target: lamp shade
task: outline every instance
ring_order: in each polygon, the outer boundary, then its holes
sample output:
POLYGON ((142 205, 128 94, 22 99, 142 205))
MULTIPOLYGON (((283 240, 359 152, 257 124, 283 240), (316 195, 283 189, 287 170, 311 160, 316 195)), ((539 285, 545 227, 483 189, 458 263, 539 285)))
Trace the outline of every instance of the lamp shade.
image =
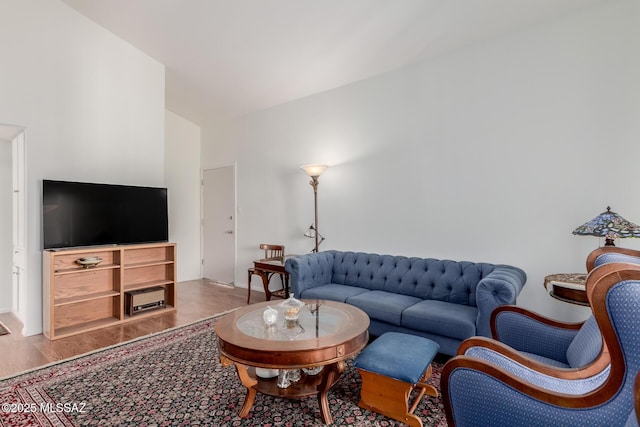
POLYGON ((316 232, 315 228, 312 223, 304 234, 305 237, 311 238, 315 238, 316 234, 316 232))
POLYGON ((616 238, 621 238, 640 237, 640 226, 628 221, 615 212, 611 211, 610 207, 607 207, 607 210, 588 222, 580 226, 573 231, 573 235, 590 235, 602 237, 612 241, 616 238))
POLYGON ((303 170, 311 177, 315 177, 316 178, 320 176, 328 166, 329 165, 323 164, 306 164, 299 167, 303 170))

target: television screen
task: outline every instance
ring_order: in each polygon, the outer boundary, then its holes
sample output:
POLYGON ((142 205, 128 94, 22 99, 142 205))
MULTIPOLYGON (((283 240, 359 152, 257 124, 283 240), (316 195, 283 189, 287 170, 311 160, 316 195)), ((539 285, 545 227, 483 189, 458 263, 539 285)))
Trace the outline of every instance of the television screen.
POLYGON ((43 180, 43 235, 44 249, 62 248, 99 245, 162 242, 168 241, 168 225, 167 188, 161 188, 43 180))

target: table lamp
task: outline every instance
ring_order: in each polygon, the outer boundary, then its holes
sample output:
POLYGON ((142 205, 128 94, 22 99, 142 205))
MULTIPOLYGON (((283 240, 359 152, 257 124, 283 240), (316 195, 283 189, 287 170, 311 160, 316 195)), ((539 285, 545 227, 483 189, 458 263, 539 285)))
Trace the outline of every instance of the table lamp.
POLYGON ((577 235, 589 235, 601 237, 605 237, 605 246, 615 246, 614 242, 615 238, 621 238, 640 237, 640 226, 630 222, 625 219, 618 214, 612 211, 610 207, 607 207, 607 210, 591 220, 575 229, 572 234, 577 235))

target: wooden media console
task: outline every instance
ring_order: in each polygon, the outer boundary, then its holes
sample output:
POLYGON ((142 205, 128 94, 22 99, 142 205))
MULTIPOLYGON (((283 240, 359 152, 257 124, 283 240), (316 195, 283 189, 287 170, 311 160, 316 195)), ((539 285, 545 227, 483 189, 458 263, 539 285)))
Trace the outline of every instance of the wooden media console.
POLYGON ((44 250, 43 255, 43 331, 45 336, 52 340, 165 312, 176 310, 177 292, 176 243, 155 243, 149 244, 125 245, 64 250, 44 250), (125 292, 138 291, 159 287, 165 290, 164 306, 131 316, 125 309, 125 292), (96 257, 101 259, 100 263, 94 266, 81 265, 78 260, 96 257))

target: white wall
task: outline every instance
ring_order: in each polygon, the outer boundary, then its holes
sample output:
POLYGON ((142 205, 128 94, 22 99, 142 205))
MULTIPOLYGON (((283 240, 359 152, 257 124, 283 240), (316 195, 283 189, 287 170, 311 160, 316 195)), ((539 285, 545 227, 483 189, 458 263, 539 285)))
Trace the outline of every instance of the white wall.
POLYGON ((200 127, 167 110, 165 118, 165 156, 167 160, 165 164, 165 182, 168 188, 169 208, 169 222, 170 240, 178 243, 178 281, 192 280, 201 278, 201 231, 200 227, 201 209, 200 205, 201 195, 200 147, 201 137, 200 127))
POLYGON ((11 202, 13 198, 12 193, 13 188, 12 181, 12 148, 11 141, 0 140, 0 313, 6 312, 10 312, 12 307, 12 204, 11 202))
MULTIPOLYGON (((598 238, 571 235, 572 230, 610 206, 631 221, 640 222, 640 199, 634 196, 640 143, 640 2, 622 1, 591 8, 571 16, 384 75, 224 123, 203 127, 203 166, 237 161, 238 227, 238 253, 237 278, 242 281, 260 242, 284 243, 289 253, 307 252, 313 244, 301 235, 313 219, 313 192, 299 164, 325 162, 332 165, 319 180, 320 230, 327 239, 320 249, 338 249, 511 264, 522 267, 530 277, 518 303, 561 320, 585 319, 587 310, 551 299, 542 287, 545 274, 583 271, 587 254, 598 246, 598 238)), ((620 242, 623 246, 640 247, 636 239, 620 242)))
POLYGON ((24 333, 33 334, 42 331, 41 212, 41 179, 55 179, 137 185, 164 186, 164 66, 90 21, 58 0, 4 0, 0 17, 0 50, 3 56, 3 65, 0 69, 0 122, 25 126, 27 207, 27 297, 30 302, 24 333))

